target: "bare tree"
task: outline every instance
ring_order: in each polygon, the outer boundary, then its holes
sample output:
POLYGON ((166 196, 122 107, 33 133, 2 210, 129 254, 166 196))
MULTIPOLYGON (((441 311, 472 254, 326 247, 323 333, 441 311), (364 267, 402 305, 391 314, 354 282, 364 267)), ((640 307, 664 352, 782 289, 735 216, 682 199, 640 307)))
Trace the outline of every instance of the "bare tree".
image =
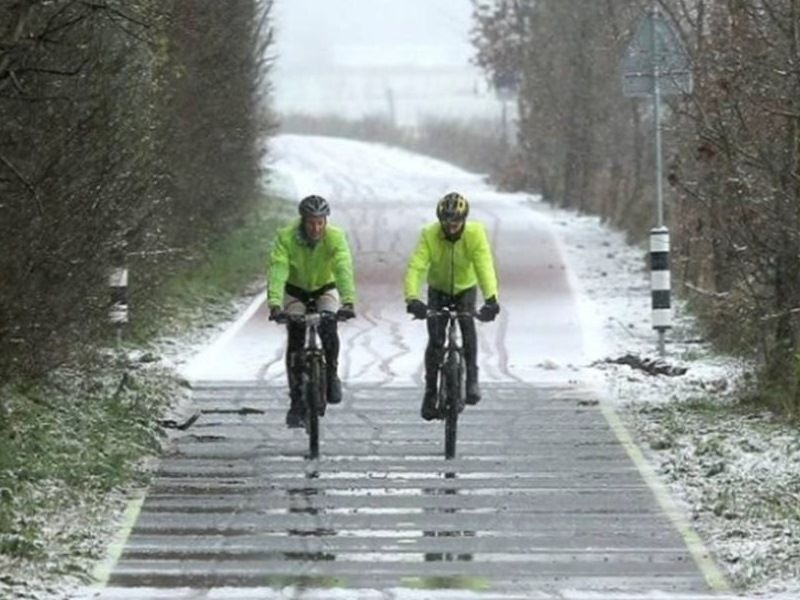
MULTIPOLYGON (((798 337, 800 322, 800 82, 800 0, 659 0, 658 7, 678 30, 692 58, 695 86, 692 95, 671 99, 664 118, 665 152, 669 158, 668 181, 674 190, 667 205, 668 222, 673 232, 677 280, 685 282, 714 339, 762 360, 766 384, 780 390, 788 411, 800 411, 800 385, 798 381, 798 337)), ((621 98, 619 64, 624 48, 651 2, 602 1, 475 1, 475 43, 478 62, 490 76, 499 69, 514 68, 522 80, 519 102, 521 120, 519 145, 526 169, 525 182, 552 202, 598 213, 628 231, 633 238, 642 238, 651 225, 652 153, 648 136, 654 125, 648 104, 621 98)))

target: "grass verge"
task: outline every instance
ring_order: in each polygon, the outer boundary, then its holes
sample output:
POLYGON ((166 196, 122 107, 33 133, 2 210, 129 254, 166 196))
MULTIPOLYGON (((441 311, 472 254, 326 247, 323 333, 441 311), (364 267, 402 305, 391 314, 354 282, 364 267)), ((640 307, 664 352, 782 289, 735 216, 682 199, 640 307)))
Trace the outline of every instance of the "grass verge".
POLYGON ((268 250, 275 230, 294 212, 289 203, 274 199, 258 208, 242 225, 224 238, 210 244, 203 255, 177 269, 171 278, 164 282, 150 301, 137 310, 134 305, 131 320, 130 339, 137 344, 146 343, 157 336, 172 335, 218 322, 231 316, 232 303, 255 284, 263 284, 268 250))
POLYGON ((796 468, 800 460, 800 436, 795 426, 769 411, 742 400, 723 401, 714 397, 700 397, 685 401, 675 401, 662 404, 634 404, 628 415, 643 445, 649 447, 651 458, 662 477, 683 501, 689 517, 736 588, 742 590, 765 592, 775 585, 795 586, 797 572, 795 556, 800 555, 800 511, 798 507, 800 479, 796 468))
POLYGON ((291 207, 286 203, 274 200, 265 203, 242 226, 208 247, 201 260, 185 265, 160 287, 154 303, 138 314, 121 350, 96 349, 81 365, 65 366, 38 381, 4 383, 0 391, 0 597, 61 597, 53 589, 88 580, 93 561, 102 556, 113 525, 111 517, 125 505, 125 491, 148 483, 150 460, 158 455, 166 436, 158 421, 164 410, 185 392, 175 373, 161 364, 154 350, 162 336, 190 335, 195 330, 234 316, 237 298, 263 284, 264 262, 271 238, 291 207))

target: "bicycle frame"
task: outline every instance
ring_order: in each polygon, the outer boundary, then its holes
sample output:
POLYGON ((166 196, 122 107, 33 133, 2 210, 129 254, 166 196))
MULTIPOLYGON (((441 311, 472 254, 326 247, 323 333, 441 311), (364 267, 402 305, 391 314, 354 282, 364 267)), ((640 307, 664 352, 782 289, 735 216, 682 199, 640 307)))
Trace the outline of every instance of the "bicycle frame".
POLYGON ((437 387, 437 409, 444 418, 445 426, 445 458, 450 459, 455 457, 456 447, 458 416, 465 406, 465 360, 458 321, 462 318, 474 318, 472 312, 459 312, 453 307, 446 306, 438 310, 428 310, 427 319, 447 318, 445 345, 438 362, 437 387))
POLYGON ((289 316, 289 321, 305 325, 305 336, 304 347, 299 354, 302 367, 302 397, 305 404, 306 430, 309 436, 309 454, 312 459, 319 457, 319 419, 325 414, 327 403, 327 366, 319 332, 319 325, 326 319, 335 319, 337 314, 330 312, 322 312, 310 311, 304 314, 289 316))

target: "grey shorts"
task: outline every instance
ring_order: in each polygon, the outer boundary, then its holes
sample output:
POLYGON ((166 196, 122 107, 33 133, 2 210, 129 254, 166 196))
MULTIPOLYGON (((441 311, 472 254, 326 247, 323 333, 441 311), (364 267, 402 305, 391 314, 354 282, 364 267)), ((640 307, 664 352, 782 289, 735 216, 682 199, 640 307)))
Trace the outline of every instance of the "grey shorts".
MULTIPOLYGON (((336 312, 341 306, 341 302, 339 292, 334 288, 326 291, 316 298, 316 304, 317 310, 321 312, 325 311, 336 312)), ((306 305, 303 300, 286 293, 283 300, 284 306, 284 311, 290 315, 301 315, 307 313, 306 305)))

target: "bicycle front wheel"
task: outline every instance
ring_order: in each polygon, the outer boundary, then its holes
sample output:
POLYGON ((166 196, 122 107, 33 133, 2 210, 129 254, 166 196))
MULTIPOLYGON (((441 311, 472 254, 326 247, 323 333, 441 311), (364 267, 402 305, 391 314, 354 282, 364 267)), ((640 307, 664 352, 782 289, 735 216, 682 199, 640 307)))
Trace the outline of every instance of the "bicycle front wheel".
POLYGON ((309 438, 309 456, 313 459, 318 458, 319 454, 319 448, 320 408, 324 400, 322 396, 323 372, 322 361, 318 358, 312 358, 309 365, 308 373, 305 392, 306 406, 307 431, 309 438))
POLYGON ((444 406, 445 434, 445 459, 455 458, 456 450, 458 418, 463 390, 463 370, 460 353, 455 352, 449 352, 443 368, 444 406))

